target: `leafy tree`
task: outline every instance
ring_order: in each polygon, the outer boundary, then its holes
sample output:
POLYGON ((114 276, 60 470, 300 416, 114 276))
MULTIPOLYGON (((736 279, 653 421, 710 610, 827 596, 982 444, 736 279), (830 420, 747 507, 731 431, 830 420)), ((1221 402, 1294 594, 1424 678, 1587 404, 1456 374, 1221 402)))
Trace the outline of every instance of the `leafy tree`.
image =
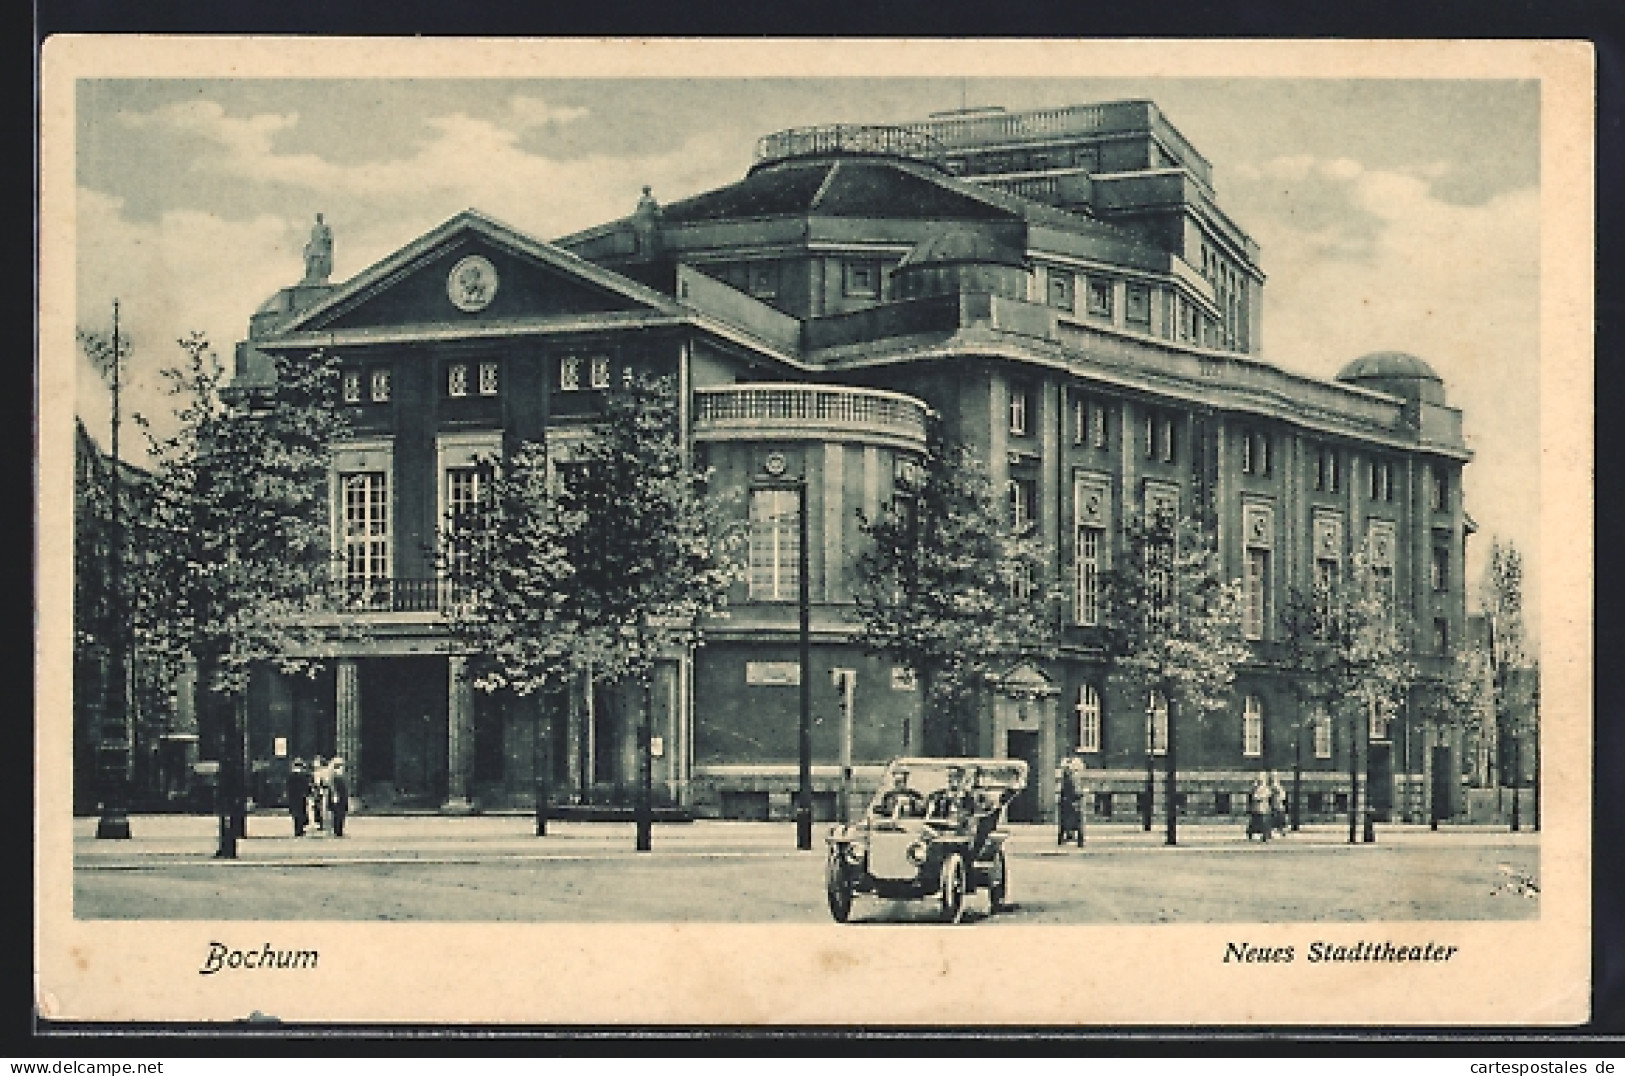
POLYGON ((246 809, 247 777, 243 745, 247 688, 252 669, 268 662, 287 672, 311 672, 336 639, 330 580, 333 566, 329 520, 329 469, 332 443, 345 432, 336 360, 321 354, 298 360, 278 359, 274 385, 250 389, 231 387, 207 339, 195 333, 180 341, 183 363, 164 372, 174 404, 175 430, 161 435, 143 415, 135 418, 147 437, 152 468, 149 509, 136 521, 134 616, 139 645, 174 668, 195 661, 201 690, 231 716, 221 724, 222 856, 233 856, 246 809))
POLYGON ((1294 671, 1299 697, 1325 705, 1329 714, 1342 714, 1348 731, 1350 791, 1349 840, 1354 843, 1359 817, 1359 765, 1362 736, 1374 716, 1395 711, 1404 701, 1417 676, 1408 641, 1410 628, 1394 606, 1388 578, 1372 566, 1366 549, 1355 552, 1348 573, 1318 580, 1310 589, 1292 589, 1282 614, 1283 650, 1287 666, 1294 671))
POLYGON ((689 466, 680 443, 675 388, 670 378, 641 378, 604 394, 592 432, 551 482, 544 445, 524 444, 493 468, 488 517, 451 528, 455 543, 448 555, 467 566, 457 573, 460 600, 453 605, 453 626, 466 647, 481 654, 476 685, 489 691, 505 687, 525 695, 575 677, 641 690, 638 848, 649 847, 651 777, 649 691, 657 660, 701 643, 704 618, 722 612, 728 588, 742 576, 743 524, 732 519, 726 500, 706 492, 707 475, 689 466))
POLYGON ((914 673, 922 696, 922 737, 928 750, 956 756, 971 749, 980 701, 1001 674, 1023 658, 1049 656, 1056 642, 1055 585, 1046 581, 1048 560, 1043 543, 1028 530, 1015 532, 983 464, 970 448, 933 437, 923 466, 900 474, 893 498, 876 519, 860 518, 862 530, 871 540, 857 560, 857 611, 862 626, 858 639, 869 652, 890 659, 914 673))
POLYGON ((1124 523, 1123 555, 1105 576, 1104 636, 1114 678, 1141 699, 1159 698, 1168 708, 1165 776, 1166 844, 1177 844, 1177 749, 1182 719, 1198 723, 1229 706, 1235 667, 1251 654, 1242 632, 1243 591, 1239 580, 1225 581, 1212 533, 1195 521, 1162 511, 1147 517, 1133 516, 1124 523))
MULTIPOLYGON (((1498 744, 1503 745, 1504 754, 1500 764, 1503 786, 1510 784, 1517 791, 1522 785, 1526 762, 1522 755, 1523 744, 1530 743, 1534 747, 1537 813, 1539 797, 1538 770, 1538 664, 1532 652, 1523 611, 1523 565, 1520 551, 1511 543, 1492 538, 1489 562, 1480 589, 1480 603, 1487 621, 1489 632, 1487 659, 1492 672, 1493 708, 1498 744)), ((1514 791, 1512 829, 1521 828, 1521 799, 1514 791)))

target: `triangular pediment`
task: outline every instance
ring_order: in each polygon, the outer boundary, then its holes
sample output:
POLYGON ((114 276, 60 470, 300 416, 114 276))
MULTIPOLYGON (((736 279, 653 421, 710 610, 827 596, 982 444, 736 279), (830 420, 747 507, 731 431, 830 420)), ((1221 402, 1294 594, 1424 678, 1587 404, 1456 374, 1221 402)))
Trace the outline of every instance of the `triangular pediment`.
POLYGON ((514 323, 607 314, 672 314, 679 309, 673 299, 473 211, 466 211, 363 271, 279 329, 278 335, 288 334, 514 323))

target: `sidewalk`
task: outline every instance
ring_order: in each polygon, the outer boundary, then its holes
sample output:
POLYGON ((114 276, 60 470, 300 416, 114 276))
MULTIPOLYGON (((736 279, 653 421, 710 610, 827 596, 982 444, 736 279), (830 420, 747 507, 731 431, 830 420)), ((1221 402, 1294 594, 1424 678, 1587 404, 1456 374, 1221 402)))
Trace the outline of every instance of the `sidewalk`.
MULTIPOLYGON (((190 815, 132 815, 130 840, 96 840, 94 818, 74 819, 73 855, 75 868, 99 870, 146 869, 180 863, 216 863, 220 865, 315 866, 373 863, 481 863, 496 860, 596 860, 635 857, 633 823, 549 821, 547 837, 537 838, 529 815, 353 815, 342 839, 314 829, 295 839, 286 815, 265 813, 249 816, 247 839, 238 841, 236 860, 215 860, 218 824, 213 817, 190 815)), ((1435 845, 1507 847, 1539 844, 1539 833, 1526 831, 1514 834, 1501 827, 1448 826, 1434 833, 1426 825, 1380 824, 1373 844, 1348 844, 1346 824, 1315 824, 1265 843, 1246 840, 1242 823, 1189 822, 1180 824, 1178 847, 1166 847, 1161 823, 1146 833, 1139 823, 1113 822, 1089 826, 1084 847, 1056 845, 1053 825, 1010 825, 1011 856, 1079 856, 1129 854, 1332 852, 1435 845)), ((698 821, 654 826, 651 855, 663 858, 782 858, 808 855, 796 849, 793 822, 698 821)), ((820 853, 829 822, 815 825, 813 853, 820 853)))

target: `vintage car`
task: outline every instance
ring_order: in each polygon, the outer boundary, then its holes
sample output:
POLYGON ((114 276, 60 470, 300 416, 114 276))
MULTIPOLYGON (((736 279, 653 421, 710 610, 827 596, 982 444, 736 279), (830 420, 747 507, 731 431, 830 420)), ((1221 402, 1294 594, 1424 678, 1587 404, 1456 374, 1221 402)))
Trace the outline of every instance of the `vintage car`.
POLYGON ((860 822, 835 826, 827 837, 826 887, 829 909, 836 922, 848 921, 856 894, 872 894, 885 900, 935 898, 942 922, 958 922, 963 914, 966 897, 980 889, 987 893, 990 915, 1007 903, 1009 878, 1004 846, 1008 834, 1001 827, 1009 801, 1026 786, 1027 764, 1019 759, 909 758, 889 762, 877 792, 860 822))

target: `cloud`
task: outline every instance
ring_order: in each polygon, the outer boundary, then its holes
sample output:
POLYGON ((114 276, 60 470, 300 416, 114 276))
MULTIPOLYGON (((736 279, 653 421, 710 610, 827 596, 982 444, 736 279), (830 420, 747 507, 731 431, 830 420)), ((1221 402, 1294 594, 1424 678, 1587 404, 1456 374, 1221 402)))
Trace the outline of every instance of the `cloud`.
POLYGON ((520 129, 525 129, 571 123, 590 115, 590 110, 578 107, 552 105, 542 99, 525 95, 513 95, 508 102, 509 120, 520 129))
POLYGON ((1237 193, 1250 209, 1237 217, 1253 223, 1268 273, 1263 329, 1265 356, 1286 367, 1329 377, 1359 354, 1392 348, 1423 357, 1445 380, 1449 402, 1463 410, 1465 435, 1476 456, 1464 478, 1468 510, 1482 527, 1468 562, 1469 582, 1476 582, 1492 534, 1516 541, 1530 565, 1538 564, 1540 337, 1539 314, 1539 194, 1531 188, 1512 190, 1470 207, 1440 199, 1432 184, 1449 170, 1432 166, 1403 170, 1369 169, 1354 161, 1292 157, 1238 174, 1237 193))

